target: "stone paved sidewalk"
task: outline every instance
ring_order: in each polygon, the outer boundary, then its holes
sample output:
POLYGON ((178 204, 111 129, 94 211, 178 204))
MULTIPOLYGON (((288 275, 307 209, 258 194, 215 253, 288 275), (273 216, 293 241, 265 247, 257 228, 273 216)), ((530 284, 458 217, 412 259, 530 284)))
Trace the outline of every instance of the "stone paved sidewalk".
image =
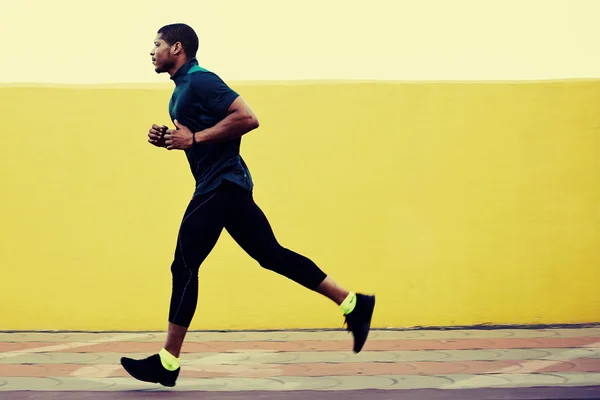
POLYGON ((600 327, 575 329, 538 329, 373 331, 363 351, 357 355, 351 352, 351 335, 341 331, 247 332, 214 333, 210 332, 189 332, 183 349, 181 374, 176 387, 171 389, 134 380, 118 365, 121 355, 143 358, 157 351, 164 345, 165 333, 0 333, 0 398, 22 399, 27 398, 95 399, 106 398, 190 398, 191 392, 203 391, 203 399, 259 398, 264 399, 336 398, 353 399, 415 398, 416 390, 420 399, 517 398, 600 398, 600 327), (501 397, 518 393, 519 397, 501 397))

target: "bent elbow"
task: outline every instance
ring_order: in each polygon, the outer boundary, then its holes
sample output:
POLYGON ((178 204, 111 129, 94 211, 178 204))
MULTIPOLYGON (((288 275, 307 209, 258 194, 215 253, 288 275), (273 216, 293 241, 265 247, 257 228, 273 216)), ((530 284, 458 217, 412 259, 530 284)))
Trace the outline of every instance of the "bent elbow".
POLYGON ((248 121, 248 126, 249 130, 253 130, 258 128, 260 125, 260 124, 256 116, 252 115, 249 115, 248 118, 247 123, 248 121))

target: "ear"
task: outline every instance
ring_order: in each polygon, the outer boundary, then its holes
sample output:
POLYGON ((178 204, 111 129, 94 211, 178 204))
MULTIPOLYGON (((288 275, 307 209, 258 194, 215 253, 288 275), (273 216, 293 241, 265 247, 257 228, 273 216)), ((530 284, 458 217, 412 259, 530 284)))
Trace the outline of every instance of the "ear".
POLYGON ((176 42, 172 47, 172 53, 175 55, 179 54, 183 49, 181 42, 176 42))

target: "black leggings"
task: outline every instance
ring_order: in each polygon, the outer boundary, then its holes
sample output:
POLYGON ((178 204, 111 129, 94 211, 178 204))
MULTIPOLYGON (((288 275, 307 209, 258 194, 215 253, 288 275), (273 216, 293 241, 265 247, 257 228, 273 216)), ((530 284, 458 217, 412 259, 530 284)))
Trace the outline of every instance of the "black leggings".
POLYGON ((169 322, 185 327, 189 327, 196 309, 198 296, 198 274, 200 266, 216 244, 224 227, 234 240, 254 259, 263 267, 286 277, 312 290, 316 289, 327 276, 314 262, 307 258, 281 246, 277 241, 268 220, 253 199, 252 192, 225 180, 221 186, 211 193, 194 197, 191 201, 184 215, 178 236, 174 260, 171 267, 172 277, 172 293, 170 305, 169 322))

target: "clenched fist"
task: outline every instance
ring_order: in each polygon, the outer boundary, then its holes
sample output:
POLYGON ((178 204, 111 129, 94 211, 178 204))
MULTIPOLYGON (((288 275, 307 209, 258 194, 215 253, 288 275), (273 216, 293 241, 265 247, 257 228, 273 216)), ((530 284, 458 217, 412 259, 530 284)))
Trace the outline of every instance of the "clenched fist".
POLYGON ((177 129, 173 130, 168 128, 164 136, 166 145, 168 150, 178 149, 183 150, 188 149, 192 147, 194 142, 194 135, 192 131, 188 128, 180 123, 176 120, 174 120, 177 129))
POLYGON ((168 129, 166 125, 160 126, 153 124, 149 131, 148 136, 149 137, 148 142, 158 147, 166 147, 165 135, 168 129))

